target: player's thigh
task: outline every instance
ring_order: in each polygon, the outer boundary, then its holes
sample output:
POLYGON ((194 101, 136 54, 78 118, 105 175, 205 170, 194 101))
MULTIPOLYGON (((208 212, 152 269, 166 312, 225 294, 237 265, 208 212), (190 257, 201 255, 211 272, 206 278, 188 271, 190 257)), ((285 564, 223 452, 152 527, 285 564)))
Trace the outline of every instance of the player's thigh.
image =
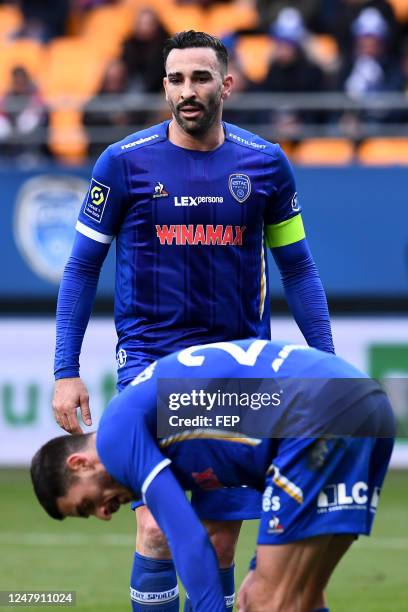
POLYGON ((136 539, 136 548, 137 552, 147 557, 159 559, 171 559, 171 554, 166 539, 149 510, 145 505, 136 508, 135 513, 137 526, 136 539))
POLYGON ((216 552, 219 564, 222 569, 230 567, 233 562, 237 543, 242 523, 242 521, 238 520, 219 521, 213 520, 203 520, 203 522, 216 552))

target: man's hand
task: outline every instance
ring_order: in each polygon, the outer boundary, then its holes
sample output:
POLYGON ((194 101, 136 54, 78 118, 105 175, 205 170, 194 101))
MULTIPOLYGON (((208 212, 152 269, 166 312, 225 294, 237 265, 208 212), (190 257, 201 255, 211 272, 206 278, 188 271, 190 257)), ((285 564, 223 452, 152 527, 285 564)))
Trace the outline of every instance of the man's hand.
POLYGON ((53 402, 52 403, 55 419, 62 429, 72 434, 81 434, 83 431, 78 421, 77 412, 79 406, 84 424, 88 426, 92 425, 91 413, 89 406, 89 397, 87 389, 80 377, 76 378, 70 378, 60 379, 55 382, 53 402))

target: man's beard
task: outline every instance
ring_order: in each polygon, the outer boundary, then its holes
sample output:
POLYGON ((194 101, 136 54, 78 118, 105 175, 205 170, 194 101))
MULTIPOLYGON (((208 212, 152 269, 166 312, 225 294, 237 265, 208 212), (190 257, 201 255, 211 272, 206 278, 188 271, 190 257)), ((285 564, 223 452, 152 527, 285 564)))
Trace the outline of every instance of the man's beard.
POLYGON ((221 99, 221 93, 219 92, 210 97, 206 106, 203 104, 194 100, 185 100, 177 106, 170 103, 171 110, 179 126, 188 134, 194 136, 204 135, 214 124, 218 115, 221 99), (181 111, 183 107, 193 107, 202 111, 201 116, 191 119, 187 119, 182 116, 181 111))

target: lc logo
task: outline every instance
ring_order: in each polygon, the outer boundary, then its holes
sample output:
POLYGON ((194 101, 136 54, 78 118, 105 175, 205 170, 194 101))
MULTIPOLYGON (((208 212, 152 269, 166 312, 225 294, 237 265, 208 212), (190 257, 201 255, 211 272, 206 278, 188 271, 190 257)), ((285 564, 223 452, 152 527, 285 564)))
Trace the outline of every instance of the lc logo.
POLYGON ((98 206, 102 204, 104 202, 105 198, 103 192, 101 188, 97 186, 93 186, 91 190, 91 199, 93 204, 98 206))
POLYGON ((348 491, 345 483, 332 484, 327 486, 320 492, 317 503, 319 509, 329 508, 330 507, 354 505, 362 505, 367 504, 368 500, 367 491, 368 493, 368 487, 366 483, 362 481, 356 482, 348 491))

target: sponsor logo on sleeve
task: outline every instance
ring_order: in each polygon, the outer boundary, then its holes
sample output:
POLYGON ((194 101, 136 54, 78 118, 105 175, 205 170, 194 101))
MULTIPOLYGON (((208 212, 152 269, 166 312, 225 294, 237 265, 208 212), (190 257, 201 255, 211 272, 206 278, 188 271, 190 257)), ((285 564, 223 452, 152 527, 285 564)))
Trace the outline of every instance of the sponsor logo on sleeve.
POLYGON ((230 175, 228 183, 230 192, 235 199, 241 204, 247 200, 251 192, 251 184, 250 180, 248 176, 244 174, 235 173, 230 175))
POLYGON ((296 212, 300 210, 300 204, 299 206, 298 196, 297 192, 295 192, 291 200, 291 204, 292 210, 296 212))
POLYGON ((108 199, 110 191, 110 187, 107 186, 92 178, 84 208, 84 214, 100 224, 108 199))

